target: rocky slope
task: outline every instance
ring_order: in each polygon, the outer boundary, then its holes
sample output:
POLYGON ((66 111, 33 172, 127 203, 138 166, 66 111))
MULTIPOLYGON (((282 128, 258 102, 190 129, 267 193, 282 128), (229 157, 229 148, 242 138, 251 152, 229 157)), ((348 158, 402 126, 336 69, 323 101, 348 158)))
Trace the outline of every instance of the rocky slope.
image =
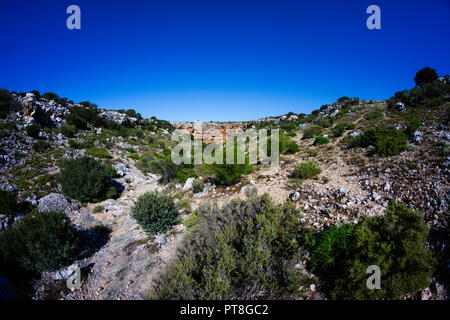
MULTIPOLYGON (((393 112, 384 101, 359 101, 347 109, 344 102, 326 106, 316 112, 314 120, 335 119, 354 123, 357 128, 345 132, 343 136, 334 138, 331 127, 324 126, 323 136, 330 138, 330 144, 314 145, 314 139, 304 139, 305 130, 312 126, 307 115, 295 114, 243 123, 208 123, 201 134, 206 143, 226 141, 226 134, 236 134, 250 127, 281 127, 294 124, 292 138, 300 148, 300 153, 282 155, 280 166, 275 168, 259 164, 240 182, 232 186, 219 186, 207 175, 196 178, 206 182, 202 192, 193 193, 192 178, 183 183, 160 184, 158 175, 144 173, 137 168, 138 157, 132 154, 161 153, 169 144, 169 131, 155 119, 144 121, 117 111, 97 110, 100 117, 128 128, 127 134, 120 135, 102 127, 92 127, 69 138, 59 129, 66 125, 66 118, 76 104, 55 102, 29 94, 12 96, 20 103, 20 110, 1 122, 3 129, 0 142, 1 189, 14 192, 18 198, 43 211, 49 208, 59 208, 66 211, 71 221, 81 230, 89 230, 83 255, 75 263, 82 269, 83 287, 71 293, 64 287, 65 269, 43 275, 33 283, 33 296, 37 299, 145 299, 154 278, 171 260, 185 232, 184 224, 177 225, 166 234, 148 237, 130 216, 130 210, 137 197, 150 190, 173 195, 178 203, 189 202, 191 208, 180 209, 183 220, 202 203, 211 202, 222 204, 235 197, 245 198, 247 189, 254 189, 258 194, 269 193, 275 201, 282 202, 289 198, 303 211, 303 221, 318 229, 331 225, 349 222, 356 223, 364 215, 375 216, 383 213, 390 200, 396 199, 423 213, 431 232, 429 247, 438 252, 444 252, 448 243, 448 229, 450 196, 449 179, 449 158, 450 132, 448 126, 449 103, 433 109, 422 109, 407 114, 400 104, 393 112), (109 199, 99 203, 79 203, 63 196, 55 176, 59 172, 58 159, 81 157, 92 146, 106 148, 111 157, 107 160, 117 171, 115 182, 121 191, 116 199, 109 199), (395 156, 385 157, 369 157, 365 149, 348 147, 349 137, 359 135, 365 128, 381 123, 404 129, 410 117, 420 117, 423 126, 411 136, 409 149, 395 156), (317 163, 323 170, 317 180, 306 180, 299 186, 291 178, 294 167, 308 159, 317 163), (50 115, 52 129, 41 130, 36 137, 29 137, 26 129, 36 122, 36 112, 50 115), (44 141, 50 145, 47 149, 38 151, 32 146, 39 141, 44 141), (87 148, 73 148, 69 146, 69 140, 87 144, 87 148)), ((447 299, 447 288, 440 275, 436 275, 422 294, 422 299, 447 299)), ((0 216, 0 227, 5 228, 21 217, 18 211, 15 215, 0 216)), ((172 123, 174 128, 187 130, 195 136, 192 123, 172 123)), ((322 298, 313 284, 304 298, 322 298)))

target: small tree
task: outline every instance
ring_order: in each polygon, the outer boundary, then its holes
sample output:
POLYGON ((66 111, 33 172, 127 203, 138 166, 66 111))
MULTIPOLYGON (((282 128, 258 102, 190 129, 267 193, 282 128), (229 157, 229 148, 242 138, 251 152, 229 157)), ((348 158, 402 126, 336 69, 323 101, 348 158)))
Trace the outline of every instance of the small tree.
POLYGON ((436 70, 429 67, 425 67, 417 72, 415 77, 414 80, 417 86, 421 86, 427 83, 430 83, 434 81, 438 78, 438 73, 437 75, 436 70))

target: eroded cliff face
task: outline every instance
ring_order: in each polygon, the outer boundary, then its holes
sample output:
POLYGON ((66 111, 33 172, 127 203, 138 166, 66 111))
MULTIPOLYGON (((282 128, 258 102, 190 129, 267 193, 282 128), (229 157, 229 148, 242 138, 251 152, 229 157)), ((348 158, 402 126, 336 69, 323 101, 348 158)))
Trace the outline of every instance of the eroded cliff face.
POLYGON ((231 137, 238 135, 246 130, 246 125, 240 122, 231 122, 223 123, 217 122, 211 123, 177 122, 172 123, 176 130, 179 130, 190 133, 195 139, 201 139, 205 144, 216 143, 220 143, 224 142, 231 137))

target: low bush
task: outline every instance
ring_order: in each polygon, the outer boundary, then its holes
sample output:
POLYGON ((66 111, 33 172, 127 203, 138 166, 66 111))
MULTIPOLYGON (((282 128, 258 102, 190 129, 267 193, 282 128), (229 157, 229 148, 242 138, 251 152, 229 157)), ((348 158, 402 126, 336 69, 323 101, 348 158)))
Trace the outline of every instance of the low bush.
POLYGON ((429 285, 429 280, 434 269, 435 263, 431 253, 426 247, 428 228, 421 214, 401 204, 392 201, 384 216, 370 217, 365 217, 356 225, 345 225, 339 228, 333 227, 320 234, 311 255, 311 262, 324 282, 324 287, 332 299, 400 299, 406 295, 413 295, 429 285), (366 285, 367 275, 366 270, 369 265, 376 265, 380 267, 381 275, 381 290, 369 290, 366 285))
POLYGON ((11 95, 8 90, 2 89, 0 89, 0 119, 2 119, 7 118, 9 114, 19 111, 20 107, 20 105, 11 95))
POLYGON ((112 157, 111 155, 105 148, 101 147, 92 147, 88 149, 87 149, 85 153, 86 155, 98 158, 109 159, 113 158, 112 157))
POLYGON ((323 128, 318 126, 312 126, 304 130, 304 133, 302 139, 308 139, 316 137, 314 136, 322 135, 323 131, 323 128))
POLYGON ((35 151, 40 152, 50 149, 50 147, 51 147, 49 143, 45 141, 40 141, 42 140, 35 142, 32 146, 32 147, 35 151))
POLYGON ((131 216, 137 221, 144 231, 150 234, 157 235, 155 234, 165 233, 175 224, 179 222, 179 218, 177 210, 173 201, 169 196, 163 195, 153 192, 148 192, 138 198, 131 210, 131 216))
POLYGON ((17 208, 17 204, 16 200, 14 196, 11 192, 2 190, 0 190, 0 214, 6 215, 11 214, 15 212, 17 208))
POLYGON ((316 136, 316 137, 313 143, 315 145, 323 145, 329 143, 329 139, 326 137, 320 136, 316 136))
POLYGON ((383 116, 383 109, 379 107, 377 107, 372 111, 367 114, 365 118, 366 120, 370 120, 377 119, 383 116))
POLYGON ((363 134, 358 136, 353 139, 351 143, 353 146, 357 146, 365 148, 372 146, 375 148, 370 153, 382 156, 390 156, 399 154, 402 151, 406 150, 407 140, 406 135, 402 132, 392 127, 382 127, 379 126, 367 129, 363 134))
POLYGON ((79 159, 69 160, 64 160, 61 162, 62 166, 61 172, 59 176, 59 181, 61 184, 63 193, 71 198, 76 199, 82 202, 92 201, 96 201, 104 199, 109 191, 111 180, 111 175, 108 169, 103 165, 94 159, 89 157, 84 157, 79 159))
POLYGON ((415 136, 414 135, 414 132, 419 129, 422 125, 422 123, 419 119, 415 118, 411 118, 408 122, 408 125, 406 129, 406 134, 411 137, 415 136))
POLYGON ((290 201, 280 205, 275 205, 267 194, 261 197, 255 197, 246 201, 235 199, 221 208, 210 205, 204 205, 191 214, 188 225, 190 230, 179 247, 175 261, 169 268, 160 274, 152 291, 152 299, 262 299, 291 298, 299 295, 299 289, 304 280, 302 274, 294 268, 300 258, 297 236, 299 228, 298 221, 298 211, 290 201))
POLYGON ((11 268, 17 267, 32 272, 40 272, 56 270, 73 262, 78 252, 78 235, 76 229, 72 226, 64 213, 58 212, 44 212, 40 213, 32 213, 25 216, 9 228, 4 231, 0 232, 0 261, 5 265, 11 268))
POLYGON ((195 193, 199 193, 203 191, 204 187, 204 182, 201 180, 196 179, 193 183, 193 192, 195 193))
POLYGON ((37 138, 38 138, 40 131, 40 127, 37 125, 31 125, 27 127, 26 130, 28 136, 36 139, 37 138))
POLYGON ((350 122, 340 122, 333 127, 332 132, 334 137, 340 137, 344 134, 345 130, 352 130, 356 128, 356 126, 354 123, 350 122))
POLYGON ((307 179, 314 178, 322 172, 321 168, 311 161, 306 161, 295 167, 293 173, 293 177, 299 179, 307 179))

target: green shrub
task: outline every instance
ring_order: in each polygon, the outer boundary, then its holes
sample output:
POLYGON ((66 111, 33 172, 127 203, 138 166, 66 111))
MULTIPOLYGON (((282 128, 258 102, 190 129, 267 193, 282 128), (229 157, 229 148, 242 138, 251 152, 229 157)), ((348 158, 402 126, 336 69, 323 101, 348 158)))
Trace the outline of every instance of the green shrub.
POLYGON ((17 203, 15 198, 12 193, 8 191, 0 190, 0 214, 6 215, 11 214, 15 212, 17 208, 17 203))
POLYGON ((40 272, 56 270, 73 262, 78 252, 78 237, 76 229, 72 226, 64 213, 58 212, 41 212, 26 215, 12 226, 4 231, 0 233, 0 261, 11 267, 17 266, 23 269, 33 272, 40 272))
POLYGON ((414 136, 414 132, 419 129, 422 125, 422 123, 419 119, 415 118, 411 118, 408 123, 407 129, 406 130, 406 134, 407 132, 408 136, 412 137, 414 136))
POLYGON ((352 140, 352 145, 361 147, 365 148, 371 146, 375 147, 370 153, 382 156, 390 156, 399 154, 402 151, 406 150, 407 138, 402 132, 392 127, 381 127, 377 126, 377 127, 367 129, 363 134, 356 137, 352 140))
POLYGON ((103 207, 105 206, 98 205, 96 206, 95 206, 92 212, 95 213, 99 213, 103 212, 105 208, 103 207))
POLYGON ((131 215, 139 224, 146 233, 155 235, 161 233, 165 233, 175 224, 179 222, 178 212, 177 211, 173 201, 169 196, 163 195, 153 192, 147 192, 138 198, 131 210, 131 215))
POLYGON ((356 128, 356 126, 354 123, 350 122, 340 122, 333 127, 332 132, 334 137, 341 137, 345 131, 346 130, 352 130, 356 128))
POLYGON ((250 174, 253 170, 253 165, 247 164, 239 164, 236 163, 232 164, 217 164, 213 165, 213 170, 215 174, 215 179, 218 184, 223 185, 227 185, 227 186, 235 184, 241 181, 243 175, 250 174))
POLYGON ((204 187, 204 182, 201 180, 196 179, 193 184, 193 192, 195 193, 199 193, 203 191, 204 187))
POLYGON ((40 141, 38 141, 32 145, 32 147, 34 150, 39 152, 44 151, 50 149, 51 146, 50 145, 48 142, 39 140, 40 141))
POLYGON ((47 92, 42 95, 42 97, 46 99, 51 100, 57 101, 59 98, 59 96, 55 93, 51 92, 47 92))
POLYGON ((323 145, 329 143, 329 139, 326 137, 320 136, 316 136, 315 140, 313 144, 316 145, 323 145))
POLYGON ((294 178, 303 179, 307 179, 314 178, 322 172, 321 168, 317 166, 314 162, 310 161, 306 161, 295 167, 293 172, 293 176, 294 178))
POLYGON ((31 125, 27 127, 26 130, 28 136, 36 139, 37 138, 38 138, 40 131, 40 127, 37 125, 31 125))
POLYGON ((8 90, 2 89, 0 89, 0 119, 2 119, 7 118, 7 117, 10 113, 19 111, 20 107, 20 105, 11 95, 8 90))
POLYGON ((428 286, 430 278, 435 266, 435 261, 426 246, 428 234, 428 227, 424 221, 422 215, 399 203, 392 202, 384 216, 370 217, 365 217, 355 226, 346 226, 339 228, 330 228, 321 235, 316 246, 311 255, 313 265, 317 268, 324 281, 326 290, 332 299, 400 299, 408 294, 414 295, 420 290, 428 286), (381 275, 381 290, 369 290, 366 285, 367 275, 366 270, 369 265, 376 265, 380 267, 381 275))
POLYGON ((284 151, 285 153, 290 154, 297 153, 301 150, 296 142, 291 140, 287 142, 286 147, 284 151))
POLYGON ((158 299, 264 299, 289 298, 298 296, 300 287, 304 280, 302 274, 294 268, 300 258, 297 236, 299 230, 298 219, 299 213, 291 202, 280 205, 275 205, 267 194, 261 197, 252 198, 246 201, 235 199, 221 208, 211 205, 204 205, 194 212, 187 223, 190 231, 180 245, 174 263, 160 274, 152 291, 152 297, 158 299))
POLYGON ((323 130, 323 128, 318 126, 312 126, 304 130, 304 133, 302 139, 307 139, 314 138, 314 137, 322 134, 323 130))
POLYGON ((66 160, 62 161, 62 169, 59 177, 59 181, 61 184, 63 193, 71 198, 76 199, 82 202, 95 201, 105 198, 111 183, 111 177, 110 173, 106 167, 94 159, 89 157, 83 157, 83 158, 71 160, 66 160))
POLYGON ((111 159, 112 157, 111 155, 105 148, 101 147, 92 147, 88 149, 87 149, 85 153, 86 155, 98 158, 111 159))
POLYGON ((437 79, 438 77, 438 73, 437 75, 436 70, 429 67, 425 67, 417 72, 415 77, 414 80, 417 86, 421 86, 427 83, 431 83, 437 79))
POLYGON ((75 137, 77 131, 75 126, 71 125, 65 125, 61 126, 61 133, 65 136, 69 138, 71 138, 75 137))
POLYGON ((383 109, 379 107, 376 108, 365 116, 366 120, 371 120, 379 118, 383 116, 383 109))

